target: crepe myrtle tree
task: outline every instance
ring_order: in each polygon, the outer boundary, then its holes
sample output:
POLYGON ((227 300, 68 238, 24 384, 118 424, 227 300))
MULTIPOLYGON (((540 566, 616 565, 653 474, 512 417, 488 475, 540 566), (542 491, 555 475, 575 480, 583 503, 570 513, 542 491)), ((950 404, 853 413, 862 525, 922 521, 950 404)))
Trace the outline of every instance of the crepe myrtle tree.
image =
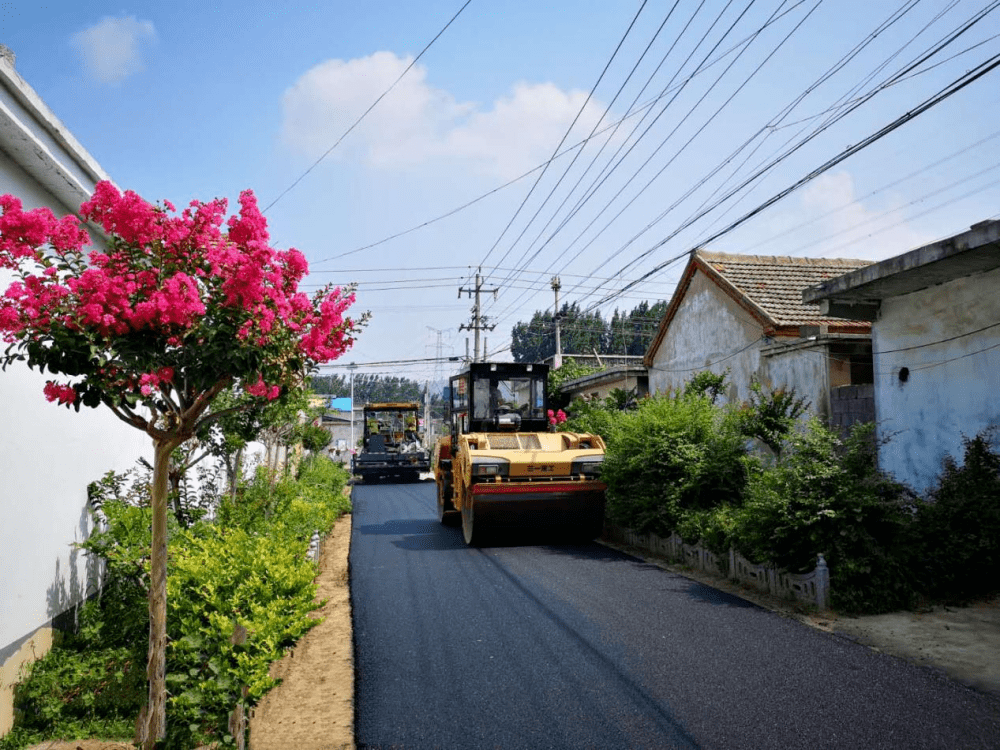
POLYGON ((150 204, 135 193, 102 181, 80 209, 81 218, 103 229, 108 238, 106 252, 84 250, 90 238, 76 216, 57 218, 46 208, 24 211, 18 197, 0 196, 0 266, 13 271, 15 279, 0 299, 0 336, 8 346, 0 359, 4 368, 16 359, 55 376, 43 386, 46 399, 71 408, 104 406, 124 422, 150 435, 154 449, 152 501, 149 667, 149 696, 139 733, 144 748, 151 748, 165 736, 166 700, 165 680, 168 468, 171 452, 228 410, 208 410, 218 393, 235 386, 262 402, 275 400, 287 389, 299 385, 312 366, 337 358, 349 348, 366 315, 356 320, 345 314, 355 298, 351 290, 327 287, 310 297, 297 289, 308 268, 304 256, 295 249, 281 251, 270 247, 266 221, 251 190, 240 194, 240 211, 226 219, 227 200, 195 201, 180 213, 169 202, 150 204))

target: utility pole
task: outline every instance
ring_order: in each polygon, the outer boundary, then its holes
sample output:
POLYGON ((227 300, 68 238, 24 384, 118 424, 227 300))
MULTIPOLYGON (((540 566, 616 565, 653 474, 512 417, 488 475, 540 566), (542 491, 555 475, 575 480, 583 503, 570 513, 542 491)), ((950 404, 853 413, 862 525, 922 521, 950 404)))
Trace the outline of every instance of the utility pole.
POLYGON ((486 330, 490 331, 496 328, 495 324, 490 325, 486 323, 486 319, 481 313, 481 292, 493 293, 495 299, 499 289, 495 288, 483 290, 482 285, 482 279, 479 268, 475 277, 476 281, 474 289, 459 288, 458 293, 459 299, 463 293, 468 293, 470 298, 475 294, 475 303, 472 309, 473 317, 471 324, 461 324, 458 330, 474 330, 474 361, 480 361, 480 330, 486 330))
POLYGON ((561 288, 561 282, 559 276, 553 276, 551 282, 551 287, 555 295, 554 319, 555 327, 555 353, 553 361, 553 369, 557 369, 561 367, 562 363, 562 358, 560 332, 560 319, 559 292, 561 288))
POLYGON ((354 418, 355 409, 354 400, 354 373, 357 368, 357 366, 353 361, 347 366, 350 371, 351 413, 351 440, 350 449, 352 456, 355 450, 355 441, 354 418))
POLYGON ((425 381, 424 400, 424 428, 423 432, 424 440, 424 448, 431 449, 434 443, 433 427, 430 408, 431 400, 430 383, 425 381))

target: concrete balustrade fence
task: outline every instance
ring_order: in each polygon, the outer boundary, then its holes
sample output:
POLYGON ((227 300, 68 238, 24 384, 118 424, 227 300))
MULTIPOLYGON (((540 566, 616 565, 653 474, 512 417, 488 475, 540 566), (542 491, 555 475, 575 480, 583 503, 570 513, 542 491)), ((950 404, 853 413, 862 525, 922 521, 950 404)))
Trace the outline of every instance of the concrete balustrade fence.
POLYGON ((818 555, 817 566, 812 572, 804 574, 791 574, 772 565, 753 563, 731 548, 727 556, 717 555, 699 544, 687 544, 675 533, 666 538, 650 533, 642 534, 632 530, 609 525, 607 534, 611 541, 645 550, 700 571, 748 584, 761 591, 811 604, 822 610, 828 608, 830 589, 828 567, 822 554, 818 555))

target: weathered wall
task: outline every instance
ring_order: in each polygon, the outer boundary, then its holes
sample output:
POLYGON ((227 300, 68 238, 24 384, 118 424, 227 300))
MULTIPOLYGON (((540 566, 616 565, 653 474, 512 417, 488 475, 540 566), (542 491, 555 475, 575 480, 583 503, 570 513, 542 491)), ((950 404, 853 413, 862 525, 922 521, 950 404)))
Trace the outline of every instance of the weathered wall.
POLYGON ((759 372, 762 327, 702 273, 696 272, 649 369, 649 388, 651 393, 662 393, 678 389, 697 372, 708 370, 719 374, 729 369, 730 390, 726 395, 728 401, 742 401, 748 399, 751 377, 759 372))
MULTIPOLYGON (((707 369, 719 374, 729 369, 730 387, 724 399, 735 404, 748 399, 753 377, 772 388, 793 388, 810 402, 812 412, 826 417, 828 408, 828 367, 825 347, 766 354, 771 345, 761 340, 764 328, 700 271, 694 277, 653 360, 649 373, 649 392, 663 393, 680 387, 696 373, 707 369)), ((780 339, 786 342, 796 339, 780 339)))
POLYGON ((885 300, 873 329, 873 353, 875 369, 875 394, 880 438, 892 438, 880 451, 881 467, 921 492, 933 484, 946 454, 961 460, 963 435, 971 437, 989 426, 1000 425, 1000 328, 992 328, 970 336, 959 336, 1000 322, 1000 269, 885 300), (907 368, 906 380, 900 379, 901 368, 907 368))
MULTIPOLYGON (((83 408, 79 414, 47 402, 41 392, 47 377, 17 362, 0 375, 0 542, 0 736, 9 730, 12 720, 12 684, 23 661, 45 653, 52 641, 52 622, 84 598, 93 571, 84 555, 70 545, 85 539, 90 531, 85 486, 110 470, 122 471, 132 466, 140 455, 152 456, 148 438, 117 420, 110 412, 83 408)), ((93 173, 91 158, 83 152, 72 152, 75 143, 6 62, 0 61, 0 193, 20 196, 26 208, 48 206, 58 215, 64 214, 76 189, 69 183, 93 173), (10 86, 19 87, 16 97, 10 86)), ((0 270, 0 294, 4 292, 14 275, 0 270)))
POLYGON ((762 357, 762 365, 761 380, 772 388, 795 389, 796 396, 803 398, 808 402, 807 415, 815 415, 826 421, 829 417, 829 362, 825 345, 812 348, 798 348, 774 355, 762 357))
POLYGON ((852 425, 861 422, 865 423, 877 421, 874 400, 874 386, 870 384, 837 386, 831 388, 830 395, 831 405, 829 423, 831 428, 838 431, 842 435, 846 435, 852 425))

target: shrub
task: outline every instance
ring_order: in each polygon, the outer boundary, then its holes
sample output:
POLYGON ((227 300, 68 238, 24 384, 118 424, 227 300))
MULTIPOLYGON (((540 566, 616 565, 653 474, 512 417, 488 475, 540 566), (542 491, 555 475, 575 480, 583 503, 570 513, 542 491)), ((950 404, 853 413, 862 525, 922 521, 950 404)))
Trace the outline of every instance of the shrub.
POLYGON ((685 384, 682 392, 686 395, 698 395, 706 397, 714 404, 726 388, 729 370, 728 368, 722 373, 715 373, 707 370, 696 373, 685 384))
POLYGON ((806 399, 796 396, 796 389, 766 389, 758 380, 752 379, 750 386, 750 398, 737 411, 737 422, 742 433, 748 437, 755 438, 766 444, 775 456, 780 456, 785 442, 792 433, 797 420, 808 409, 809 403, 806 399))
POLYGON ((769 561, 792 572, 811 570, 815 566, 817 553, 824 553, 831 571, 832 605, 847 611, 890 611, 911 606, 915 596, 914 584, 905 564, 904 548, 909 531, 911 499, 904 487, 878 472, 874 458, 873 425, 856 426, 844 442, 814 419, 808 423, 806 431, 791 438, 785 455, 776 466, 752 475, 746 505, 737 512, 734 540, 738 551, 757 562, 769 561))
MULTIPOLYGON (((312 456, 301 462, 298 479, 285 478, 272 490, 267 472, 260 472, 243 490, 244 505, 230 503, 215 522, 200 521, 187 530, 171 522, 168 553, 170 559, 167 666, 169 687, 167 748, 190 748, 213 741, 229 743, 227 717, 239 702, 250 707, 274 684, 268 673, 270 663, 314 625, 315 565, 304 557, 313 531, 327 532, 350 505, 342 492, 347 472, 324 456, 312 456), (233 638, 235 632, 245 633, 245 639, 233 638)), ((114 483, 107 476, 93 491, 101 495, 106 527, 80 546, 105 561, 105 584, 101 597, 81 607, 78 631, 33 665, 15 691, 15 701, 22 712, 12 733, 0 741, 0 750, 9 750, 52 737, 71 736, 131 737, 139 710, 146 700, 146 638, 148 631, 148 601, 150 510, 139 498, 116 499, 114 483)))
POLYGON ((726 412, 715 407, 709 398, 699 395, 682 394, 675 396, 646 398, 635 411, 618 413, 608 448, 603 475, 608 484, 608 514, 612 521, 639 531, 668 535, 686 512, 711 509, 726 502, 740 504, 745 489, 747 470, 743 438, 726 412))
POLYGON ((329 431, 318 425, 309 424, 301 426, 300 435, 303 447, 310 452, 317 452, 322 450, 328 446, 332 441, 332 435, 329 431))
POLYGON ((1000 454, 990 446, 996 436, 996 430, 987 430, 972 438, 964 438, 964 463, 960 466, 950 457, 945 457, 942 473, 927 502, 920 505, 917 515, 915 553, 911 563, 929 597, 946 601, 959 602, 994 593, 1000 588, 997 575, 1000 570, 1000 454))
POLYGON ((121 647, 97 649, 82 648, 73 644, 58 646, 30 666, 27 678, 16 687, 14 705, 18 713, 17 723, 11 732, 0 740, 0 750, 12 750, 41 742, 52 735, 53 728, 58 726, 60 735, 75 737, 95 736, 132 740, 135 718, 146 698, 144 641, 140 641, 140 649, 121 647))
POLYGON ((599 434, 609 445, 614 442, 620 411, 609 407, 604 401, 576 398, 568 408, 568 419, 557 427, 561 431, 599 434))
POLYGON ((168 630, 171 640, 168 652, 168 683, 171 695, 168 706, 169 745, 177 748, 193 747, 207 740, 225 740, 227 715, 240 702, 253 706, 275 682, 268 674, 269 665, 318 621, 308 616, 315 607, 315 566, 305 558, 306 541, 279 543, 273 536, 252 535, 243 530, 207 526, 198 533, 183 532, 173 545, 168 592, 168 630), (234 642, 234 635, 240 628, 246 632, 245 642, 234 642))

